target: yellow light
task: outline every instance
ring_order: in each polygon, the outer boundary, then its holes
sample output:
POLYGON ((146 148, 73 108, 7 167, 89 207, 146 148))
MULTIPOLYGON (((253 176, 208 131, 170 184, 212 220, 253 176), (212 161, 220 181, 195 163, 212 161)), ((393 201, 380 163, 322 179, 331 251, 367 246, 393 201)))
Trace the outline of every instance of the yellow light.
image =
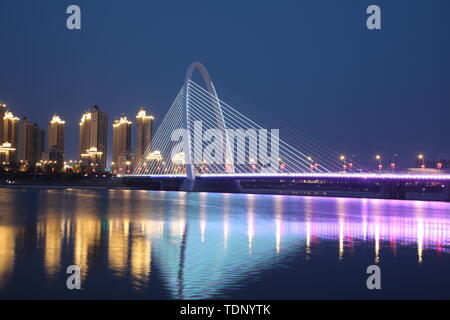
POLYGON ((8 142, 3 143, 0 147, 0 152, 5 153, 9 151, 15 151, 16 149, 12 147, 12 144, 8 142))
POLYGON ((341 155, 340 158, 340 160, 344 161, 345 160, 345 156, 343 155, 341 155))
POLYGON ((126 116, 123 117, 121 117, 120 120, 115 120, 113 124, 113 127, 118 127, 122 125, 123 124, 130 124, 131 126, 132 122, 128 120, 126 116))
POLYGON ((101 155, 104 153, 96 150, 98 150, 97 148, 93 146, 94 147, 89 148, 91 149, 86 150, 88 155, 101 155))
POLYGON ((159 150, 155 150, 155 151, 150 153, 146 158, 149 160, 158 160, 158 161, 162 160, 161 152, 159 150))
POLYGON ((419 154, 418 157, 419 159, 423 159, 424 155, 423 157, 423 154, 419 154))
POLYGON ((81 120, 80 125, 83 125, 85 121, 90 120, 91 120, 91 113, 89 112, 85 113, 82 116, 81 120))
POLYGON ((9 112, 5 112, 4 118, 6 121, 6 119, 14 121, 19 121, 19 118, 14 116, 13 113, 8 111, 9 112))
POLYGON ((179 163, 184 164, 185 162, 185 153, 183 152, 181 152, 173 156, 172 161, 172 162, 177 163, 179 163))
POLYGON ((138 113, 136 117, 137 118, 147 119, 154 120, 154 117, 152 116, 148 116, 146 115, 146 111, 142 108, 141 108, 138 113))
POLYGON ((53 114, 52 120, 49 122, 52 124, 65 124, 65 120, 64 122, 56 113, 54 116, 53 114))
POLYGON ((379 160, 381 159, 381 156, 380 155, 376 155, 376 159, 379 160))

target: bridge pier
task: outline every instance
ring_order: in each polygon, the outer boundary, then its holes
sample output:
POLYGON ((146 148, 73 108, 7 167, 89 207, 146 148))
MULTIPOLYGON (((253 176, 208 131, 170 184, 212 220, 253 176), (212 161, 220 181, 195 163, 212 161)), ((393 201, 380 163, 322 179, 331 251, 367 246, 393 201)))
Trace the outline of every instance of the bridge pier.
POLYGON ((385 199, 390 199, 405 200, 406 198, 406 184, 405 182, 397 181, 381 181, 380 184, 380 198, 385 199))
POLYGON ((450 182, 446 182, 444 185, 444 199, 442 200, 449 202, 450 202, 450 182))
POLYGON ((181 185, 180 191, 195 192, 209 192, 232 193, 241 193, 240 183, 238 180, 218 179, 185 179, 181 185))

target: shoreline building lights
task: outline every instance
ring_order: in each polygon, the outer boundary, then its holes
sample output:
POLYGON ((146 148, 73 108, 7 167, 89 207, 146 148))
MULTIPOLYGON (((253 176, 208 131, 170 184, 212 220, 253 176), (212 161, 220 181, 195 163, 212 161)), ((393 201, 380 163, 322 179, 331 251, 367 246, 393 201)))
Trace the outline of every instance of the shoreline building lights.
POLYGON ((0 146, 0 159, 1 163, 9 163, 10 153, 12 153, 16 151, 16 149, 12 147, 11 143, 7 142, 5 142, 1 145, 0 146))
POLYGON ((104 157, 103 156, 103 152, 97 150, 97 148, 93 146, 89 149, 86 150, 86 153, 82 154, 81 153, 82 162, 87 164, 88 170, 89 172, 93 172, 102 171, 102 169, 100 169, 101 162, 104 157))
POLYGON ((186 157, 184 152, 181 152, 176 154, 172 157, 172 161, 175 166, 174 172, 177 174, 184 173, 184 171, 185 173, 184 166, 186 163, 186 157))
POLYGON ((80 137, 79 135, 80 148, 79 148, 81 164, 89 168, 95 168, 96 171, 103 172, 106 166, 107 145, 108 129, 108 115, 102 111, 98 106, 94 106, 91 110, 86 111, 82 116, 79 124, 80 128, 80 137), (95 154, 95 162, 90 162, 89 158, 95 154), (91 153, 87 152, 91 149, 91 153))
POLYGON ((131 173, 132 169, 131 165, 133 161, 134 156, 131 149, 131 144, 132 122, 128 120, 126 116, 122 115, 120 119, 116 119, 113 124, 113 151, 112 160, 114 164, 113 173, 127 174, 131 173))
POLYGON ((175 154, 172 158, 172 162, 176 164, 184 165, 185 163, 185 153, 183 152, 182 152, 175 154))
POLYGON ((162 160, 162 156, 160 151, 158 150, 156 150, 150 153, 149 154, 146 158, 148 160, 153 160, 160 161, 162 160))
POLYGON ((153 136, 153 126, 154 116, 148 115, 145 109, 141 107, 136 117, 136 135, 135 158, 135 163, 138 164, 142 159, 147 148, 151 143, 153 136))
MULTIPOLYGON (((148 164, 150 164, 155 167, 157 171, 161 171, 161 163, 163 159, 161 152, 162 151, 156 150, 152 152, 151 152, 148 154, 143 162, 143 166, 146 167, 147 167, 148 164)), ((149 168, 145 169, 148 173, 148 169, 149 168)))

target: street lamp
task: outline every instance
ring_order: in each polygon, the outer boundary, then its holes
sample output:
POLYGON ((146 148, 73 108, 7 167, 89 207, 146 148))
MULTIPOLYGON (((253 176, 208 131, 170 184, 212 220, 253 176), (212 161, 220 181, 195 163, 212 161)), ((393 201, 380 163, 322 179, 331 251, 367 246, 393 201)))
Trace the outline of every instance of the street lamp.
POLYGON ((341 154, 340 159, 342 162, 342 167, 344 171, 346 171, 347 167, 345 160, 346 159, 344 155, 342 155, 341 154))
POLYGON ((355 159, 356 155, 354 154, 352 154, 351 157, 352 161, 351 159, 351 162, 348 163, 348 166, 350 170, 353 169, 354 163, 355 163, 355 159))
POLYGON ((314 170, 314 165, 313 158, 310 156, 308 156, 307 159, 309 162, 309 166, 312 171, 314 170))
POLYGON ((423 154, 419 154, 418 156, 420 167, 421 168, 425 168, 424 156, 423 154))
POLYGON ((442 168, 441 156, 445 155, 442 153, 440 153, 438 159, 437 167, 440 171, 442 168))
POLYGON ((382 160, 380 155, 376 155, 376 157, 375 157, 378 162, 378 170, 382 170, 383 166, 382 164, 382 160))
POLYGON ((394 169, 395 171, 396 165, 395 158, 399 157, 398 156, 398 154, 394 154, 392 158, 391 164, 390 165, 393 173, 394 169))

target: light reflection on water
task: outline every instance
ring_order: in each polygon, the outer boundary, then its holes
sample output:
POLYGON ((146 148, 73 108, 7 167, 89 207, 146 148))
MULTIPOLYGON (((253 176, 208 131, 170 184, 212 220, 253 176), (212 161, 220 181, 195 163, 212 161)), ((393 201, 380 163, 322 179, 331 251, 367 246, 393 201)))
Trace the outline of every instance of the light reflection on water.
MULTIPOLYGON (((368 263, 383 263, 383 254, 395 257, 405 255, 414 249, 416 265, 427 265, 427 256, 444 256, 448 264, 450 219, 450 204, 433 202, 275 196, 115 190, 104 191, 82 190, 18 190, 2 189, 0 196, 0 297, 64 297, 68 294, 64 287, 67 265, 76 264, 82 269, 84 297, 101 298, 105 296, 119 297, 140 295, 144 298, 188 298, 233 297, 233 292, 244 292, 249 281, 264 281, 266 272, 273 272, 290 266, 291 261, 299 258, 310 263, 316 260, 317 266, 323 268, 317 256, 332 256, 340 264, 353 257, 356 250, 362 250, 368 263), (26 273, 33 275, 34 294, 30 296, 19 288, 29 286, 26 273)), ((252 291, 244 296, 252 297, 252 291)))

